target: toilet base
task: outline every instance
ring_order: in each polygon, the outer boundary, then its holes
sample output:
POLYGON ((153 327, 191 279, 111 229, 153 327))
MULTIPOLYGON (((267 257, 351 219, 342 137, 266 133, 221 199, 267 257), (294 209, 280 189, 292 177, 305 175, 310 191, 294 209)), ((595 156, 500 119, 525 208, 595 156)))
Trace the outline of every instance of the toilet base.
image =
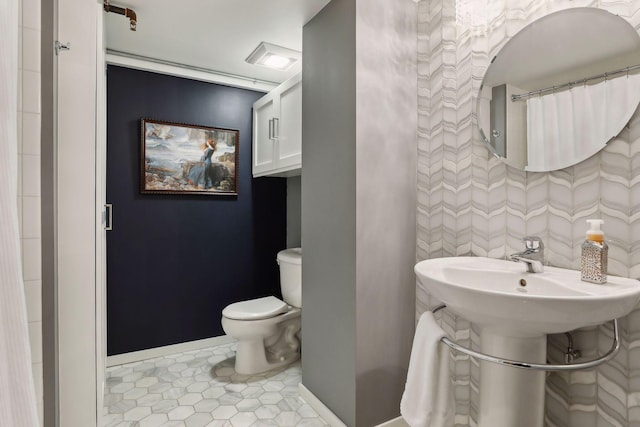
POLYGON ((271 361, 267 357, 264 344, 262 340, 249 341, 244 340, 237 343, 237 347, 235 365, 235 371, 240 374, 245 375, 250 375, 268 371, 274 369, 287 365, 296 361, 300 358, 300 353, 296 351, 271 361))
POLYGON ((301 321, 299 309, 293 309, 287 313, 273 318, 254 321, 240 321, 228 319, 223 317, 222 322, 223 328, 228 335, 237 339, 235 367, 236 372, 243 375, 250 375, 264 372, 284 366, 299 360, 300 356, 300 337, 301 321))

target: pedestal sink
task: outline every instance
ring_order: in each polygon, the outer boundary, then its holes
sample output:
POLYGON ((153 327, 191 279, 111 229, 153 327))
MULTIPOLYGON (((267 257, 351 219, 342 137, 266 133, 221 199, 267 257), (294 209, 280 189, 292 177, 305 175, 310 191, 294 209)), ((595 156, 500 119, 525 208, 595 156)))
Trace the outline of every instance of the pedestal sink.
MULTIPOLYGON (((419 285, 428 293, 446 305, 447 309, 480 326, 481 352, 502 358, 544 365, 546 358, 546 334, 567 332, 578 328, 597 325, 629 314, 640 303, 640 281, 610 275, 606 284, 598 285, 580 281, 580 271, 548 267, 541 273, 527 273, 524 264, 503 260, 481 257, 452 257, 426 260, 415 265, 419 285)), ((522 370, 482 361, 480 365, 480 402, 478 416, 478 427, 542 427, 544 412, 544 390, 545 372, 538 370, 522 370)))

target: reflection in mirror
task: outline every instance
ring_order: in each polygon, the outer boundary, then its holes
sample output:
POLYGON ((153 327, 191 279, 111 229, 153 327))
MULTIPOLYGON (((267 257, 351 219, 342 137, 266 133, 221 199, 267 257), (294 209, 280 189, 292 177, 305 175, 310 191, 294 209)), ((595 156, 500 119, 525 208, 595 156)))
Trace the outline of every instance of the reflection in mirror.
POLYGON ((490 151, 509 165, 526 171, 552 171, 573 165, 594 155, 622 130, 629 121, 640 101, 640 38, 635 30, 625 19, 601 9, 580 7, 564 10, 546 16, 526 26, 504 45, 492 62, 484 76, 477 102, 477 118, 482 138, 490 151))

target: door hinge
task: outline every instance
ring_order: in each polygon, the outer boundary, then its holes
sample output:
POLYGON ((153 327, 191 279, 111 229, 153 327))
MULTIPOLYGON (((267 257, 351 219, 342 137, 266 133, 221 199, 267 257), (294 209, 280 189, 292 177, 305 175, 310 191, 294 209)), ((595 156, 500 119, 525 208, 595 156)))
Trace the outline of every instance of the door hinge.
POLYGON ((71 43, 69 42, 63 44, 62 42, 56 40, 54 44, 55 52, 57 56, 61 51, 67 51, 71 49, 71 43))

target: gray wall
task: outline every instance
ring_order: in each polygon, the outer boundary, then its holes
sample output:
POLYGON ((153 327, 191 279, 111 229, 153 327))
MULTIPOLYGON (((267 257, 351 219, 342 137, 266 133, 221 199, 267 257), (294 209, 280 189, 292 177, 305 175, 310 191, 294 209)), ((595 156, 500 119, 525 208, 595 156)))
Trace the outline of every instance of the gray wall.
POLYGON ((355 326, 356 244, 356 181, 355 176, 356 147, 355 17, 355 0, 333 0, 303 28, 302 126, 303 130, 302 219, 302 243, 304 252, 302 329, 304 334, 302 357, 303 384, 349 426, 355 425, 356 359, 355 326))
POLYGON ((414 275, 416 231, 417 83, 416 56, 417 22, 417 5, 410 0, 357 0, 356 19, 356 189, 357 290, 356 294, 357 426, 372 426, 399 415, 400 398, 404 387, 414 329, 415 283, 414 275))
POLYGON ((414 295, 415 231, 417 124, 416 33, 416 4, 409 0, 390 3, 383 0, 334 0, 304 28, 303 105, 302 241, 305 255, 303 269, 303 384, 349 426, 370 426, 398 416, 400 398, 404 386, 414 326, 414 295))
POLYGON ((301 176, 295 176, 287 178, 287 203, 286 212, 287 218, 286 231, 287 247, 289 248, 302 246, 301 245, 301 176))

